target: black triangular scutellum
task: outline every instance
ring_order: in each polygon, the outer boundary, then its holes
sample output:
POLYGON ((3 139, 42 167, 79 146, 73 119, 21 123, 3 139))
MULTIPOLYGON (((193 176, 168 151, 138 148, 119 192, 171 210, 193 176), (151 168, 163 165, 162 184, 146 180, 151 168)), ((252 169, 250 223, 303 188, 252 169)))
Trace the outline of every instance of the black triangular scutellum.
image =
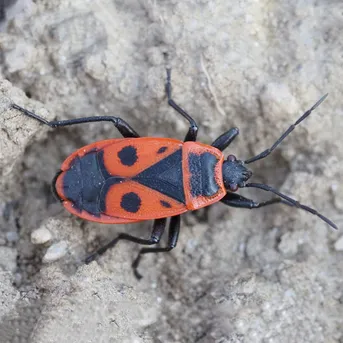
POLYGON ((185 203, 185 198, 183 186, 182 159, 182 149, 180 149, 163 159, 157 163, 146 169, 132 179, 133 180, 139 183, 166 195, 182 203, 185 203))

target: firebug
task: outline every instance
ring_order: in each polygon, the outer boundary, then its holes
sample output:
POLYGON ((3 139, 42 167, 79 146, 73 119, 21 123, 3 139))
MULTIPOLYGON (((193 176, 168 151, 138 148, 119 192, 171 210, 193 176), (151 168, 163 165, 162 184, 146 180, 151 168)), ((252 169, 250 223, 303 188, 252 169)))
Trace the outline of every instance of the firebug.
POLYGON ((238 159, 233 154, 225 158, 223 152, 239 134, 238 128, 232 128, 220 136, 210 145, 196 142, 198 126, 191 116, 175 103, 171 96, 171 70, 167 68, 167 79, 165 87, 169 105, 179 114, 189 122, 189 128, 184 141, 168 138, 141 137, 127 122, 120 118, 111 116, 97 116, 58 121, 48 121, 34 113, 12 103, 13 108, 34 119, 53 128, 86 123, 107 121, 112 123, 124 138, 103 140, 85 146, 72 153, 64 162, 53 180, 52 187, 55 195, 69 212, 79 217, 93 222, 118 224, 138 222, 148 220, 155 220, 150 238, 143 239, 123 232, 85 260, 88 264, 108 249, 116 245, 119 240, 127 240, 144 245, 154 245, 160 242, 169 217, 169 239, 166 247, 142 248, 132 265, 136 277, 141 277, 137 269, 142 255, 148 253, 168 252, 176 246, 180 228, 180 214, 199 209, 220 201, 229 206, 252 209, 279 203, 299 208, 314 214, 335 229, 336 225, 317 211, 296 201, 268 185, 260 183, 248 183, 252 173, 246 166, 251 163, 266 157, 305 119, 325 100, 327 94, 320 99, 280 136, 272 147, 253 157, 243 161, 238 159), (256 202, 235 193, 238 188, 255 187, 279 196, 264 202, 256 202))

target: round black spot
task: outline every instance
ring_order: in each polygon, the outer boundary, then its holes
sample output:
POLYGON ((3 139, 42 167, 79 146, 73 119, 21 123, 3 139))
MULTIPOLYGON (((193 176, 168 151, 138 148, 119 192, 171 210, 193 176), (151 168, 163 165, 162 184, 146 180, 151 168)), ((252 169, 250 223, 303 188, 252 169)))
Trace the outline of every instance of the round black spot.
POLYGON ((156 152, 159 154, 163 153, 169 148, 165 146, 163 147, 162 147, 156 152))
POLYGON ((136 193, 132 192, 131 192, 129 193, 124 194, 121 200, 121 207, 126 211, 132 213, 137 213, 141 205, 141 199, 136 193))
POLYGON ((118 152, 118 156, 120 160, 123 165, 130 166, 134 165, 138 158, 136 148, 133 146, 127 146, 122 149, 122 150, 118 152))
POLYGON ((166 208, 171 208, 172 206, 169 202, 162 200, 160 200, 161 205, 166 208))

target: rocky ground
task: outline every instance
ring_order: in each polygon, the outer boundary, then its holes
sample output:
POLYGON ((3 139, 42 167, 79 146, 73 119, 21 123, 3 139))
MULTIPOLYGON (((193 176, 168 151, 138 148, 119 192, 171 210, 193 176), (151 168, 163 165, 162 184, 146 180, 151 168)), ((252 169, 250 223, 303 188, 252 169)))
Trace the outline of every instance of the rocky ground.
MULTIPOLYGON (((146 342, 214 342, 218 343, 239 342, 343 342, 343 162, 343 101, 343 44, 341 38, 343 26, 343 4, 337 1, 320 2, 309 0, 283 2, 262 0, 223 1, 83 0, 19 1, 6 10, 0 25, 0 270, 0 342, 146 342), (83 257, 122 231, 148 237, 151 223, 125 225, 99 225, 74 218, 61 208, 50 192, 50 182, 65 157, 76 149, 93 141, 120 136, 110 124, 96 124, 53 130, 25 117, 10 107, 11 101, 36 112, 48 119, 64 119, 95 115, 123 116, 141 135, 167 136, 182 139, 188 124, 167 106, 164 90, 165 66, 173 67, 173 97, 199 122, 199 141, 210 143, 225 130, 235 126, 240 127, 240 136, 227 151, 245 159, 270 147, 282 132, 325 93, 329 93, 327 100, 266 160, 251 164, 255 182, 265 182, 317 209, 334 221, 342 229, 335 231, 312 214, 279 205, 259 210, 244 210, 229 208, 221 204, 183 216, 179 244, 171 253, 144 257, 140 269, 145 277, 140 281, 135 280, 130 266, 139 248, 135 244, 122 242, 95 262, 87 266, 82 263, 83 257)), ((270 198, 264 191, 244 191, 240 193, 260 200, 270 198)))

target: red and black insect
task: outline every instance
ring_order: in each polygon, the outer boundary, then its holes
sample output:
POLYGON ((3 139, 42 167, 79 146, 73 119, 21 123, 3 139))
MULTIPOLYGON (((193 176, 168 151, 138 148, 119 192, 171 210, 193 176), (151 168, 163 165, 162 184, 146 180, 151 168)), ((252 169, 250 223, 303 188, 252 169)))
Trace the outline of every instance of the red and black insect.
POLYGON ((258 183, 246 183, 253 173, 245 167, 246 165, 266 157, 317 107, 326 99, 326 94, 282 134, 272 147, 245 161, 239 160, 231 154, 225 160, 222 151, 227 148, 240 132, 237 128, 233 128, 224 133, 209 146, 196 142, 198 128, 196 122, 171 99, 171 72, 168 68, 167 73, 166 91, 169 105, 187 120, 190 126, 183 142, 175 139, 142 137, 121 118, 109 116, 98 116, 59 121, 49 121, 15 104, 11 106, 26 115, 54 128, 85 123, 107 121, 112 122, 124 138, 104 140, 82 147, 67 158, 53 180, 53 192, 67 210, 73 214, 87 220, 102 223, 130 223, 154 219, 153 229, 149 240, 122 233, 86 259, 87 264, 123 239, 145 245, 153 245, 159 243, 169 217, 170 217, 168 246, 164 247, 142 248, 132 265, 136 276, 141 277, 137 270, 141 256, 147 253, 168 252, 176 246, 180 227, 180 215, 185 212, 199 209, 219 201, 229 206, 250 209, 280 203, 299 208, 314 214, 336 229, 336 225, 315 210, 298 202, 267 185, 258 183), (242 187, 253 187, 274 193, 279 197, 259 203, 234 193, 242 187))

